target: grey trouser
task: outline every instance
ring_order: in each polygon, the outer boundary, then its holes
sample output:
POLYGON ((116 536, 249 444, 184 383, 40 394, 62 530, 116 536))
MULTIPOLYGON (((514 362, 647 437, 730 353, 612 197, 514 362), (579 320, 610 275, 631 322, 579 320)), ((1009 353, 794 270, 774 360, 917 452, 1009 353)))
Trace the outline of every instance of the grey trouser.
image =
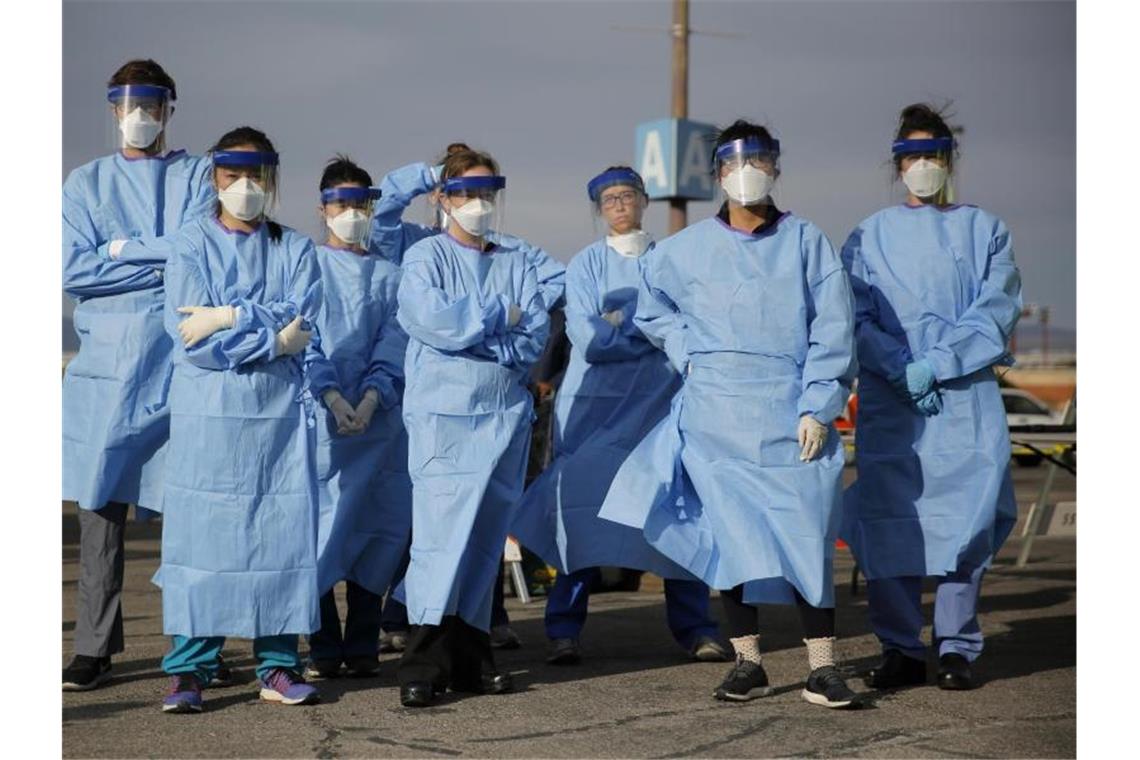
POLYGON ((121 600, 124 572, 124 529, 129 505, 116 502, 110 502, 100 510, 78 509, 80 532, 80 573, 78 588, 74 650, 75 654, 96 657, 108 656, 122 652, 124 648, 121 600))

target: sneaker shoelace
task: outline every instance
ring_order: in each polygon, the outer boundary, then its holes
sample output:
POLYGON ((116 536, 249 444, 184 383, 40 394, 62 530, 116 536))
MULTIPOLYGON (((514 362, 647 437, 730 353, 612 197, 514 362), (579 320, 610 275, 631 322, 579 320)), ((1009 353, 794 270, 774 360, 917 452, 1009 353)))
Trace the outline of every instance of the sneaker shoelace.
POLYGON ((834 689, 848 690, 844 679, 835 667, 828 667, 825 671, 818 676, 818 680, 823 690, 828 692, 834 689))
POLYGON ((198 691, 198 684, 196 679, 190 674, 177 674, 172 676, 169 694, 172 696, 179 693, 186 692, 198 691))
POLYGON ((272 673, 266 682, 274 691, 283 694, 294 685, 305 683, 304 679, 290 670, 283 668, 277 668, 272 673))

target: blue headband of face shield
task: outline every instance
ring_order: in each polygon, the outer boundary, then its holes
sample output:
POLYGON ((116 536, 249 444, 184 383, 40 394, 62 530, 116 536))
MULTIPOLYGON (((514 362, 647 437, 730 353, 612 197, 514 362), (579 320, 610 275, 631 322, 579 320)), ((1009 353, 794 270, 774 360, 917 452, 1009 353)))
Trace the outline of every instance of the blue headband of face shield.
POLYGON ((468 190, 500 190, 505 188, 505 176, 475 176, 455 177, 445 180, 442 187, 443 193, 453 193, 468 190))
POLYGON ((214 165, 221 166, 276 166, 278 162, 278 154, 274 152, 242 151, 216 151, 211 154, 214 165))
POLYGON ((752 154, 766 155, 777 159, 780 155, 780 142, 773 138, 769 143, 754 137, 733 140, 717 147, 714 154, 715 158, 714 163, 718 164, 733 155, 752 154))
POLYGON ((321 191, 321 203, 325 204, 338 201, 362 202, 378 200, 381 196, 381 190, 377 188, 353 187, 349 186, 329 188, 321 191))
POLYGON ((641 193, 645 194, 644 185, 641 177, 635 171, 627 169, 619 169, 604 172, 591 179, 587 186, 588 197, 593 202, 597 203, 600 197, 601 192, 609 187, 619 185, 632 186, 641 193))
POLYGON ((137 98, 168 100, 172 100, 170 91, 166 87, 154 85, 125 85, 110 87, 107 94, 108 101, 113 102, 128 98, 137 98))
POLYGON ((892 145, 892 155, 897 156, 926 153, 946 153, 952 151, 955 146, 953 138, 946 137, 942 138, 916 139, 908 139, 896 140, 892 145))

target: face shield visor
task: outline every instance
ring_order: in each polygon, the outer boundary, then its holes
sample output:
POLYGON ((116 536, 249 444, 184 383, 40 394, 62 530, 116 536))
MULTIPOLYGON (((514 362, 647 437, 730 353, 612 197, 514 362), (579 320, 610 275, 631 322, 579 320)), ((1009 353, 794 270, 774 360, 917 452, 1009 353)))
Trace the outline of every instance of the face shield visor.
POLYGON ((381 196, 381 191, 377 188, 370 188, 358 186, 342 186, 324 189, 321 193, 321 200, 326 226, 330 234, 330 244, 368 249, 374 204, 381 196))
POLYGON ((239 220, 249 222, 269 214, 276 204, 278 181, 278 153, 241 150, 224 150, 212 152, 215 181, 219 200, 226 211, 239 220))
POLYGON ((463 241, 464 235, 484 241, 489 232, 502 230, 505 201, 505 177, 493 175, 465 175, 444 180, 441 189, 440 205, 448 217, 448 232, 454 237, 463 241))
POLYGON ((953 138, 904 139, 895 141, 892 145, 892 153, 897 163, 899 175, 911 194, 921 199, 931 199, 937 203, 951 203, 953 198, 953 192, 949 182, 951 160, 955 146, 953 138))
POLYGON ((165 87, 153 85, 122 85, 109 88, 107 97, 112 107, 114 128, 112 142, 115 150, 135 149, 145 150, 153 146, 155 153, 165 146, 165 133, 173 108, 169 90, 165 87))
POLYGON ((714 175, 729 200, 741 206, 747 206, 765 202, 771 192, 779 173, 780 146, 778 140, 765 141, 758 138, 746 138, 730 141, 717 147, 714 154, 714 175))

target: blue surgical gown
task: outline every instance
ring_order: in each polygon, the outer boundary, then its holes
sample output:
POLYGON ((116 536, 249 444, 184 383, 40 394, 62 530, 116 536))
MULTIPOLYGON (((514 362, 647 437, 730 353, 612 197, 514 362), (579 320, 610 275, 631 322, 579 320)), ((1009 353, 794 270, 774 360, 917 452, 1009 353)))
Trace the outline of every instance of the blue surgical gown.
MULTIPOLYGON (((435 185, 431 167, 424 163, 414 163, 387 173, 380 184, 382 195, 374 207, 370 247, 381 255, 397 264, 401 264, 406 251, 419 240, 438 234, 442 231, 437 227, 402 221, 403 213, 416 197, 429 192, 435 185)), ((539 285, 548 310, 564 306, 565 266, 542 249, 514 236, 492 231, 487 238, 509 249, 522 251, 535 267, 539 285)))
POLYGON ((318 554, 319 589, 322 594, 344 579, 383 596, 395 576, 411 538, 411 485, 407 471, 407 438, 402 419, 403 367, 408 339, 396 320, 400 268, 380 256, 323 245, 316 248, 324 296, 317 323, 324 360, 310 365, 309 387, 318 401, 328 389, 337 389, 351 405, 357 405, 368 388, 378 392, 379 404, 364 434, 340 435, 333 415, 320 403, 317 413, 317 471, 320 507, 318 554))
POLYGON ((634 323, 640 278, 639 258, 623 256, 601 240, 582 250, 569 264, 566 277, 566 330, 572 345, 569 363, 555 401, 554 461, 529 487, 520 503, 511 532, 521 543, 563 573, 604 565, 648 570, 664 577, 691 579, 691 575, 651 547, 640 530, 598 518, 598 512, 615 473, 636 445, 668 412, 682 381, 666 356, 649 342, 634 323), (600 314, 620 309, 625 320, 616 328, 600 314))
POLYGON ((306 368, 320 360, 320 338, 316 323, 322 298, 320 272, 312 240, 286 227, 279 241, 270 240, 266 223, 247 234, 226 229, 213 216, 187 225, 172 241, 167 268, 165 327, 176 343, 171 389, 169 461, 178 463, 166 472, 161 565, 154 582, 162 588, 164 633, 169 635, 258 637, 310 633, 319 627, 317 571, 318 505, 315 459, 315 404, 305 385, 306 368), (237 323, 186 349, 178 336, 179 306, 237 306, 237 323), (313 331, 308 349, 295 356, 276 354, 275 334, 299 315, 313 331))
POLYGON ((858 481, 847 490, 841 536, 848 542, 867 578, 967 573, 988 564, 1014 525, 1017 511, 1010 471, 1011 448, 1005 413, 993 365, 1008 363, 1007 344, 1022 310, 1021 287, 1008 229, 998 217, 975 207, 893 206, 870 216, 852 232, 841 253, 850 275, 856 303, 856 337, 860 366, 856 450, 858 481), (892 389, 890 381, 905 374, 906 363, 925 359, 933 368, 944 406, 936 416, 924 417, 892 389))
POLYGON ((157 158, 129 159, 118 153, 98 159, 70 172, 63 189, 63 290, 75 301, 74 326, 80 342, 79 351, 66 368, 63 384, 63 499, 76 501, 82 509, 99 509, 110 501, 140 504, 153 510, 161 510, 163 468, 169 425, 167 394, 170 381, 172 343, 163 328, 163 262, 112 261, 107 250, 112 240, 153 239, 176 231, 186 222, 211 211, 215 197, 209 181, 209 161, 178 151, 157 158))
POLYGON ((844 452, 833 427, 818 458, 801 462, 797 433, 800 415, 808 414, 829 427, 844 408, 855 373, 851 290, 839 259, 823 233, 811 223, 787 212, 755 234, 735 230, 716 218, 705 219, 659 243, 644 259, 643 282, 635 322, 685 377, 669 414, 639 445, 620 468, 603 506, 600 516, 641 529, 652 546, 715 588, 728 589, 744 583, 745 602, 791 602, 793 586, 812 606, 834 605, 832 571, 844 452))
POLYGON ((484 252, 464 245, 445 233, 422 240, 407 251, 398 296, 398 318, 408 335, 404 415, 409 437, 409 469, 413 485, 413 518, 411 558, 405 579, 410 624, 439 624, 444 615, 458 615, 470 625, 489 631, 493 588, 512 512, 522 492, 530 441, 533 399, 526 386, 529 368, 538 358, 549 335, 549 318, 532 262, 519 250, 499 244, 484 252), (521 307, 522 319, 512 328, 507 323, 511 304, 521 307))

